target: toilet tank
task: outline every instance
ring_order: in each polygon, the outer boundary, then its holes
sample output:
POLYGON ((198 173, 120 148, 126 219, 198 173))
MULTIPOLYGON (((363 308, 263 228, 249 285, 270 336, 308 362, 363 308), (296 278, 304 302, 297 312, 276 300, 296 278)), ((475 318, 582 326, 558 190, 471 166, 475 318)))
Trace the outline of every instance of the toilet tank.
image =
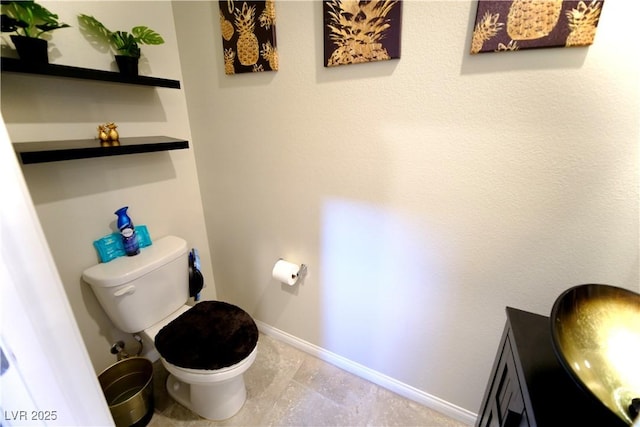
POLYGON ((109 262, 92 266, 84 271, 82 277, 91 287, 102 307, 116 327, 122 331, 130 333, 140 332, 166 317, 184 304, 189 297, 188 280, 188 253, 186 240, 173 236, 166 236, 153 242, 151 246, 141 249, 139 255, 120 257, 109 262))

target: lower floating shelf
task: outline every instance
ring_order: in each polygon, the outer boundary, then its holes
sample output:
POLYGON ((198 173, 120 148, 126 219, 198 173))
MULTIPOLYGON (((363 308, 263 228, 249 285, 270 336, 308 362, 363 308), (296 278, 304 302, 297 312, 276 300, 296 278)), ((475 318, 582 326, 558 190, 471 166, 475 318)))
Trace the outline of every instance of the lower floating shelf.
POLYGON ((43 163, 67 160, 102 157, 163 151, 189 148, 188 141, 164 136, 146 136, 139 137, 120 138, 120 145, 112 146, 101 146, 100 141, 96 139, 26 142, 14 143, 14 149, 19 156, 23 164, 43 163))

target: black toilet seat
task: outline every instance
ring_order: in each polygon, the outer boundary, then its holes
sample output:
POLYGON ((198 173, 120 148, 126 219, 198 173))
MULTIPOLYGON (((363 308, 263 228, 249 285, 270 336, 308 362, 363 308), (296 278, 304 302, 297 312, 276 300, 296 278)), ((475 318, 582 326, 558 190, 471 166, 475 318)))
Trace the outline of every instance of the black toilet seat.
POLYGON ((256 346, 258 339, 258 330, 255 323, 248 313, 236 306, 228 303, 217 301, 204 301, 199 303, 179 316, 159 331, 154 340, 156 348, 163 358, 170 363, 179 367, 193 369, 215 370, 225 368, 238 363, 250 355, 256 346))

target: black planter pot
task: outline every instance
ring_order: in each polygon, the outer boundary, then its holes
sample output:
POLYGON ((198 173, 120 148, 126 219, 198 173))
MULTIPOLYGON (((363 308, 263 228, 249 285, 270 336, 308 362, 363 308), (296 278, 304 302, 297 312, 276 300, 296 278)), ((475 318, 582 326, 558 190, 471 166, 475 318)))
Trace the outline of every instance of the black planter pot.
POLYGON ((48 44, 47 40, 16 35, 11 35, 10 37, 16 48, 19 58, 26 63, 35 64, 48 64, 48 44))
POLYGON ((115 55, 116 62, 118 66, 120 73, 124 75, 131 76, 138 76, 138 66, 139 58, 135 57, 120 55, 115 55))

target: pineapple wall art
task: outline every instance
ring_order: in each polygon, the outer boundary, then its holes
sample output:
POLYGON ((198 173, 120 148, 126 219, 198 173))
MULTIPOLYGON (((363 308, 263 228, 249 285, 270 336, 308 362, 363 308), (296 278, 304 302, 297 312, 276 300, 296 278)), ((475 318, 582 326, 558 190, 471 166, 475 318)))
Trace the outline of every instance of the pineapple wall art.
POLYGON ((327 67, 376 61, 395 59, 400 57, 400 46, 402 7, 402 1, 380 0, 323 0, 324 38, 324 66, 327 67))
POLYGON ((275 4, 274 0, 254 1, 220 0, 219 5, 219 14, 222 39, 225 74, 229 75, 249 72, 278 71, 278 54, 276 46, 276 23, 275 4))
POLYGON ((555 0, 479 0, 471 46, 471 54, 487 52, 510 51, 549 47, 562 47, 585 46, 593 43, 604 0, 569 1, 555 0))

